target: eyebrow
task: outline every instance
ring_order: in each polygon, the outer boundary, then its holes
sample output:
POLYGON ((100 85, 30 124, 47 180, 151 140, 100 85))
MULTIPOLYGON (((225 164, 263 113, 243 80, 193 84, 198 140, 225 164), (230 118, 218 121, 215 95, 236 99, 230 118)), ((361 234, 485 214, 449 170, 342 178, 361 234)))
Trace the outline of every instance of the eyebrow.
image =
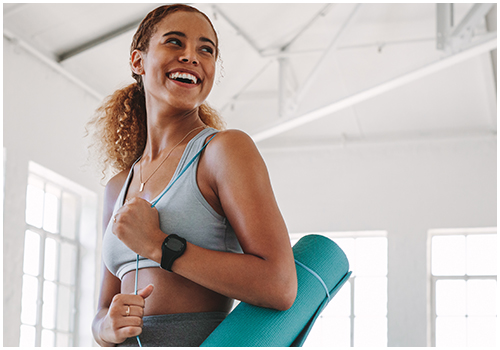
MULTIPOLYGON (((163 37, 171 35, 175 35, 186 38, 186 34, 182 32, 176 31, 171 31, 164 34, 163 33, 163 37)), ((199 40, 203 42, 207 42, 211 43, 214 47, 217 47, 213 41, 212 40, 205 37, 201 37, 199 40)))

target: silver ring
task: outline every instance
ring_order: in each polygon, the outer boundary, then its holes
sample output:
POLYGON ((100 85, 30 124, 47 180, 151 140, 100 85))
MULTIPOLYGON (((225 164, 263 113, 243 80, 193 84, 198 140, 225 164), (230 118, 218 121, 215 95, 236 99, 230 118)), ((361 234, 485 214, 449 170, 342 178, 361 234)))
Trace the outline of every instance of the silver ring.
POLYGON ((127 305, 126 317, 130 316, 130 305, 127 305))

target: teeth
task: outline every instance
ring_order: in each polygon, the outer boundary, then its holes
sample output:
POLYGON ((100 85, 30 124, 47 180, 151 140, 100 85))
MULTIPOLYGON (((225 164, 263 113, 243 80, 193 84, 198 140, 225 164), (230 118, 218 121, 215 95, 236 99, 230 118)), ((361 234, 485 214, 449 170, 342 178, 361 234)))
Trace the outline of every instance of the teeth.
POLYGON ((189 73, 175 72, 176 73, 171 73, 169 76, 170 79, 176 79, 180 78, 185 79, 187 79, 191 80, 195 85, 197 82, 197 78, 189 73))

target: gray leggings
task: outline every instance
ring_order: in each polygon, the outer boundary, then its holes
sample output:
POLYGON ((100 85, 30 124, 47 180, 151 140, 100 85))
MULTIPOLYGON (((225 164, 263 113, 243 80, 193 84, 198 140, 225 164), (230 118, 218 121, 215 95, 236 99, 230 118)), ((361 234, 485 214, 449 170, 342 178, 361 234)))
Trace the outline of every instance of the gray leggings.
MULTIPOLYGON (((143 317, 143 332, 139 337, 143 347, 198 347, 226 317, 228 313, 222 312, 204 312, 202 313, 188 313, 148 316, 143 317)), ((137 338, 129 338, 124 342, 117 345, 127 347, 138 346, 137 338)))

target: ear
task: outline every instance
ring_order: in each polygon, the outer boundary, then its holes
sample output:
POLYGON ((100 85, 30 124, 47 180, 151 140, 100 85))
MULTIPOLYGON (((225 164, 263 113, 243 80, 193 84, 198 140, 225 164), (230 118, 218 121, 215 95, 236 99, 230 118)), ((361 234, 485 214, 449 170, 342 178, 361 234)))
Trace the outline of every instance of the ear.
POLYGON ((134 50, 131 55, 131 59, 130 63, 132 71, 136 74, 139 75, 143 75, 144 73, 144 53, 138 50, 134 50))

